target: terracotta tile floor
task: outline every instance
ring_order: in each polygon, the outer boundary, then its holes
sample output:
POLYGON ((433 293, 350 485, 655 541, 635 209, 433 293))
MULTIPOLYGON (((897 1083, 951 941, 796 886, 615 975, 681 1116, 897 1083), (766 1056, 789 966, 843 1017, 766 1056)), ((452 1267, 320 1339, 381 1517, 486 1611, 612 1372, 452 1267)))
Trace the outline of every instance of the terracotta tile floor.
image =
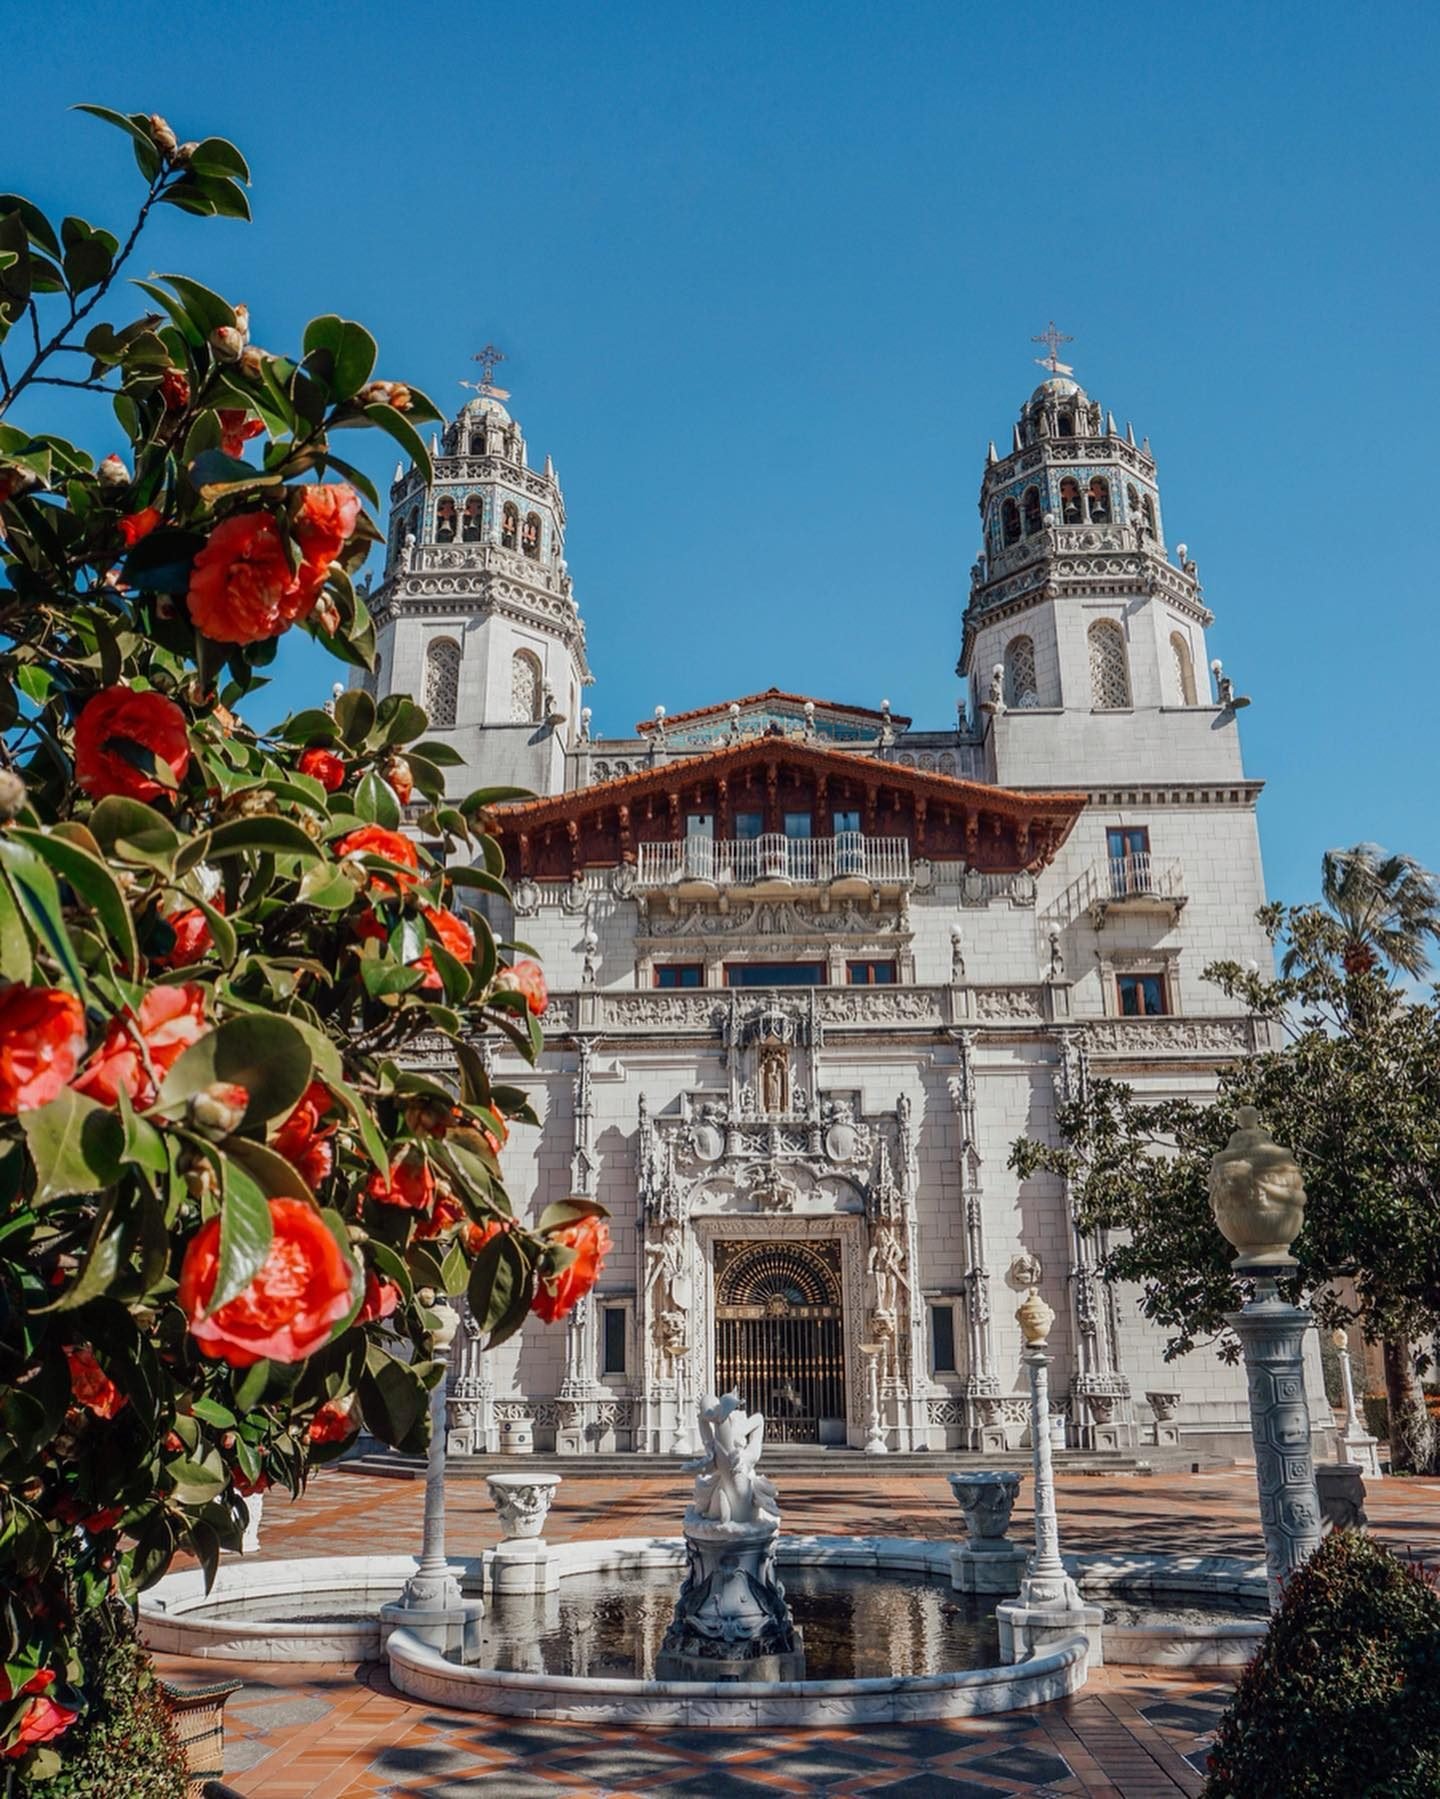
MULTIPOLYGON (((469 1799, 488 1792, 507 1799, 535 1795, 703 1795, 703 1799, 802 1793, 893 1795, 898 1799, 1000 1799, 1000 1795, 1149 1799, 1201 1792, 1205 1741, 1229 1694, 1223 1674, 1111 1668, 1095 1672, 1081 1695, 1034 1710, 950 1724, 754 1733, 560 1725, 455 1712, 409 1702, 393 1692, 380 1668, 223 1664, 246 1684, 227 1709, 226 1779, 253 1799, 469 1799)), ((1074 1552, 1107 1548, 1259 1553, 1252 1469, 1151 1477, 1063 1476, 1057 1481, 1063 1543, 1074 1552)), ((410 1550, 418 1540, 422 1486, 333 1470, 319 1474, 301 1503, 266 1505, 263 1557, 410 1550)), ((840 1471, 823 1479, 790 1477, 783 1495, 787 1530, 923 1536, 957 1536, 958 1516, 943 1475, 870 1479, 840 1471)), ((562 1484, 546 1532, 552 1540, 675 1532, 689 1483, 675 1476, 562 1484)), ((1367 1502, 1374 1533, 1393 1544, 1440 1557, 1440 1514, 1432 1482, 1389 1480, 1370 1487, 1367 1502)), ((447 1513, 448 1546, 454 1554, 474 1554, 498 1536, 483 1480, 451 1484, 447 1513)), ((214 1678, 222 1665, 161 1657, 168 1677, 181 1681, 214 1678)), ((1029 1515, 1017 1506, 1014 1535, 1024 1538, 1029 1515)))

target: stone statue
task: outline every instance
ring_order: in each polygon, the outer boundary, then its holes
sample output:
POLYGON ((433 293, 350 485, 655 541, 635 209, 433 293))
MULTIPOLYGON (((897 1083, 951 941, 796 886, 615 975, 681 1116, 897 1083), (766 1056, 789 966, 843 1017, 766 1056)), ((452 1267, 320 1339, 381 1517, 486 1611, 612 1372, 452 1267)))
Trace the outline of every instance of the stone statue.
POLYGON ((706 1394, 699 1407, 699 1430, 705 1454, 700 1460, 686 1464, 685 1472, 697 1474, 691 1511, 697 1517, 721 1524, 779 1524, 778 1493, 774 1483, 757 1471, 763 1449, 765 1421, 762 1414, 746 1414, 737 1392, 719 1396, 706 1394))
POLYGON ((951 979, 954 984, 964 983, 966 977, 966 968, 963 945, 963 933, 959 924, 951 926, 950 936, 951 956, 951 979))
POLYGON ((897 1315, 908 1292, 908 1284, 904 1272, 904 1258, 898 1226, 891 1220, 881 1219, 873 1227, 867 1265, 875 1296, 874 1309, 878 1314, 892 1318, 897 1315))
POLYGON ((661 1378, 672 1378, 677 1363, 688 1351, 688 1314, 691 1297, 690 1281, 685 1268, 685 1247, 682 1227, 676 1219, 668 1219, 661 1226, 657 1235, 647 1236, 645 1246, 646 1270, 645 1291, 651 1298, 653 1320, 651 1334, 659 1362, 661 1378))
POLYGON ((761 1109, 765 1114, 773 1116, 784 1114, 788 1108, 787 1098, 788 1072, 784 1051, 779 1045, 769 1046, 763 1051, 759 1073, 761 1089, 761 1109))
POLYGON ((1061 933, 1057 927, 1049 932, 1049 960, 1048 979, 1052 981, 1063 979, 1065 972, 1065 965, 1062 947, 1061 933))

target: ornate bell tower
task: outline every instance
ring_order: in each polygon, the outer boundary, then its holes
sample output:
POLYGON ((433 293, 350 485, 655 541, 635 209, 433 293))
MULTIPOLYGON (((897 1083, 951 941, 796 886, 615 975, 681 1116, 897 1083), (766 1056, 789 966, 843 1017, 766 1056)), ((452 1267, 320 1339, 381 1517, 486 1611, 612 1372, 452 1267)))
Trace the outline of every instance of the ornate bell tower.
POLYGON ((958 672, 969 678, 972 703, 983 719, 988 714, 987 761, 991 778, 1008 785, 1089 785, 1115 778, 1233 779, 1241 772, 1234 703, 1221 683, 1222 727, 1215 729, 1204 632, 1213 621, 1185 544, 1167 553, 1156 465, 1149 446, 1088 396, 1055 352, 1064 339, 1051 328, 1049 356, 1038 360, 1050 371, 1022 408, 1006 456, 990 444, 979 500, 984 545, 972 571, 958 672))
POLYGON ((510 396, 491 379, 500 353, 490 346, 478 356, 483 379, 432 448, 433 478, 428 486, 418 468, 396 467, 384 575, 370 600, 377 626, 378 670, 367 683, 381 696, 393 690, 419 695, 430 717, 430 735, 450 743, 464 760, 447 773, 447 787, 457 796, 479 785, 515 785, 548 796, 565 787, 565 747, 577 734, 583 689, 590 681, 584 630, 564 555, 565 508, 556 472, 548 455, 541 472, 530 469, 522 431, 503 403, 510 396))

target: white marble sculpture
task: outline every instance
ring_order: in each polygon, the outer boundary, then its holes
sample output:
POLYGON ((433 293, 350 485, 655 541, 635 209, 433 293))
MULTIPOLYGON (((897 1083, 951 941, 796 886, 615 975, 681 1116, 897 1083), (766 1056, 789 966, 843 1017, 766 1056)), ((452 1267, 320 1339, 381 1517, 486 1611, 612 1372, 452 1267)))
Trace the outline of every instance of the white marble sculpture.
POLYGON ((763 1414, 746 1414, 737 1392, 721 1396, 705 1395, 699 1407, 699 1428, 704 1454, 701 1460, 686 1465, 686 1472, 696 1473, 694 1496, 686 1518, 687 1528, 693 1517, 728 1524, 779 1526, 778 1492, 773 1482, 758 1472, 758 1463, 763 1450, 765 1422, 763 1414))

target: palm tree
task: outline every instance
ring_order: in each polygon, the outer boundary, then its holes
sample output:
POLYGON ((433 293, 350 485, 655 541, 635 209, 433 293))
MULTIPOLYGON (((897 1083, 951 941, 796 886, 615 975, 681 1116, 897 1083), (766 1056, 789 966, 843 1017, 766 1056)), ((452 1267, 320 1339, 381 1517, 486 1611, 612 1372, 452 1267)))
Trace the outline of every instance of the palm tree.
MULTIPOLYGON (((1366 973, 1380 963, 1413 979, 1424 975, 1430 964, 1428 939, 1440 940, 1440 880, 1409 855, 1388 853, 1376 844, 1362 843, 1347 849, 1326 851, 1322 863, 1322 902, 1343 932, 1341 959, 1346 975, 1366 973)), ((1293 949, 1284 957, 1284 974, 1292 974, 1299 958, 1293 949)))

